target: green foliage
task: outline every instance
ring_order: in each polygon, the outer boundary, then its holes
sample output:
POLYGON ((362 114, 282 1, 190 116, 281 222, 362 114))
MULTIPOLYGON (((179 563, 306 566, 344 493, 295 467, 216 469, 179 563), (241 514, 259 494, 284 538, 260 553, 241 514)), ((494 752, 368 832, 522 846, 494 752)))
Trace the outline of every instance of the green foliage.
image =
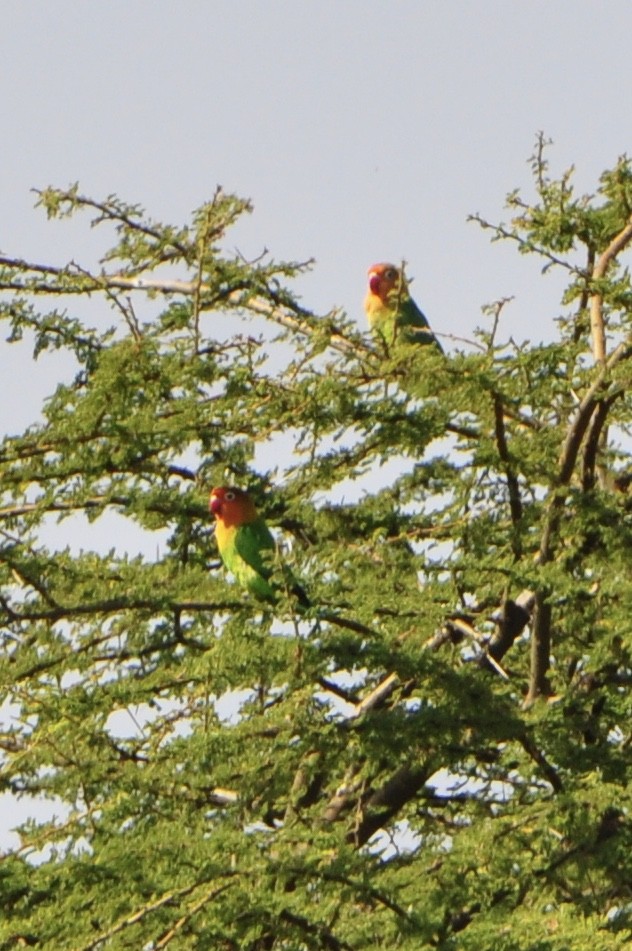
POLYGON ((0 449, 1 783, 8 800, 28 804, 32 814, 0 861, 0 949, 366 949, 606 949, 628 947, 632 926, 629 808, 632 619, 632 531, 627 470, 632 293, 624 255, 632 233, 632 167, 625 157, 603 176, 596 196, 575 196, 571 172, 551 179, 541 139, 533 161, 535 196, 510 195, 511 225, 480 224, 569 277, 557 340, 538 345, 502 340, 502 302, 492 306, 472 346, 448 353, 405 343, 378 349, 339 311, 320 317, 298 303, 288 283, 307 266, 263 257, 250 263, 224 249, 227 230, 251 206, 221 190, 182 227, 162 224, 113 196, 97 203, 73 188, 40 192, 39 201, 51 219, 85 212, 112 237, 99 265, 43 266, 3 257, 0 310, 11 346, 32 345, 39 373, 51 349, 65 354, 67 372, 26 432, 6 437, 0 449), (246 487, 288 550, 287 558, 315 607, 299 615, 292 597, 264 606, 238 588, 220 567, 206 504, 212 484, 246 487))

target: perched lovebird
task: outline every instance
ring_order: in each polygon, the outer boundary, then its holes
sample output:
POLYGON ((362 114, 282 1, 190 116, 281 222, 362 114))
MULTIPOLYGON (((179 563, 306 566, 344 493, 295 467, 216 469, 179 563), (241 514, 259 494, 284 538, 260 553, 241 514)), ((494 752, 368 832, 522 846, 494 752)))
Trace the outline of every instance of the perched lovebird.
MULTIPOLYGON (((269 581, 273 571, 272 556, 276 548, 275 541, 263 518, 259 515, 252 500, 245 491, 232 487, 216 487, 211 491, 209 509, 216 519, 215 535, 223 565, 232 573, 239 584, 259 599, 273 602, 277 600, 278 593, 269 581)), ((303 606, 307 606, 309 602, 304 592, 288 572, 288 590, 292 592, 303 606)))
MULTIPOLYGON (((216 520, 215 534, 223 564, 233 574, 240 585, 261 600, 273 603, 277 601, 279 590, 270 581, 273 570, 271 554, 276 550, 275 541, 263 518, 259 516, 253 502, 247 493, 235 487, 216 487, 211 491, 209 507, 216 520)), ((360 622, 340 616, 337 612, 321 607, 318 611, 318 619, 365 636, 376 636, 373 630, 360 622)), ((295 597, 299 604, 299 613, 312 606, 307 596, 289 570, 284 567, 283 574, 287 591, 295 597)))
POLYGON ((427 319, 411 297, 403 270, 390 263, 381 263, 370 266, 368 273, 368 289, 364 302, 364 306, 370 328, 374 335, 380 337, 390 346, 398 340, 416 341, 423 344, 433 343, 443 353, 441 346, 430 329, 427 319))

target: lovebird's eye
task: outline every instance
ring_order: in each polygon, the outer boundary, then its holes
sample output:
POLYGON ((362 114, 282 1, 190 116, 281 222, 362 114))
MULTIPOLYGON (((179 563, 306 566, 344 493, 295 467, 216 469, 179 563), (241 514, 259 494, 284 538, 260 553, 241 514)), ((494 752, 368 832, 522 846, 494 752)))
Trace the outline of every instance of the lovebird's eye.
POLYGON ((231 491, 225 493, 225 499, 228 501, 233 501, 235 498, 235 493, 231 491))
POLYGON ((397 278, 397 273, 394 269, 390 269, 388 270, 387 270, 385 275, 386 277, 389 281, 394 280, 397 278))

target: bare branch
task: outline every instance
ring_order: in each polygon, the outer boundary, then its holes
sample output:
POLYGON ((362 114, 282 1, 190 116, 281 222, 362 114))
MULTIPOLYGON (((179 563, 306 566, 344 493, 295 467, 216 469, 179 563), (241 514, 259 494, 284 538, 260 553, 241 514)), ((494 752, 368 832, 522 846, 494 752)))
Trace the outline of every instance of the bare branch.
POLYGON ((487 221, 479 214, 469 214, 466 221, 472 221, 479 224, 482 229, 487 230, 492 229, 498 238, 503 238, 512 240, 517 244, 521 251, 526 252, 534 253, 544 258, 551 264, 557 265, 574 274, 582 276, 583 270, 571 264, 566 260, 554 254, 547 249, 536 244, 531 239, 523 238, 515 231, 509 229, 502 225, 495 225, 487 221))
MULTIPOLYGON (((521 520, 523 512, 519 484, 508 448, 504 419, 503 403, 500 394, 493 393, 496 440, 499 456, 503 464, 507 485, 512 522, 516 527, 521 520)), ((519 541, 516 535, 513 540, 514 555, 519 558, 521 553, 519 541)))
POLYGON ((366 635, 376 639, 379 636, 377 632, 362 623, 327 610, 318 613, 318 618, 326 621, 331 624, 340 628, 350 630, 356 633, 366 635))
MULTIPOLYGON (((590 295, 590 321, 593 355, 596 363, 604 364, 606 358, 606 347, 605 330, 603 314, 603 293, 598 289, 590 295)), ((608 246, 600 256, 593 268, 591 280, 595 283, 604 278, 609 266, 626 246, 632 238, 632 216, 621 231, 613 238, 608 246)))
MULTIPOLYGON (((627 341, 620 344, 601 367, 595 379, 583 398, 569 427, 560 456, 558 483, 560 489, 568 486, 572 477, 580 448, 596 405, 600 390, 604 388, 608 374, 618 363, 632 352, 632 345, 627 341)), ((560 513, 564 502, 564 492, 557 491, 552 494, 540 544, 539 559, 540 564, 544 564, 550 560, 553 554, 554 538, 558 526, 560 513)), ((538 615, 544 620, 546 613, 538 615)), ((618 389, 612 396, 619 396, 618 389)))
POLYGON ((222 806, 233 805, 239 800, 239 794, 234 790, 227 789, 222 787, 214 787, 211 791, 208 797, 208 801, 214 805, 222 806))
MULTIPOLYGON (((582 399, 570 424, 560 457, 560 464, 558 480, 560 485, 568 485, 572 476, 580 447, 601 390, 603 389, 610 371, 624 359, 630 356, 632 352, 632 339, 618 345, 606 362, 602 365, 593 382, 582 399)), ((611 395, 619 395, 619 389, 616 393, 611 395)), ((602 398, 608 395, 604 393, 602 398)))
POLYGON ((323 821, 326 823, 332 823, 338 819, 340 815, 350 802, 353 796, 355 796, 362 787, 362 782, 354 778, 356 769, 350 768, 346 772, 343 782, 339 785, 334 794, 330 799, 323 814, 323 821))
MULTIPOLYGON (((604 388, 610 371, 629 351, 630 343, 621 343, 606 362, 602 363, 594 381, 584 396, 569 427, 560 456, 558 480, 558 488, 552 492, 544 523, 538 556, 539 564, 544 565, 554 558, 557 532, 565 496, 564 490, 570 483, 582 442, 596 405, 600 390, 604 388)), ((529 706, 537 697, 551 695, 547 676, 550 662, 551 630, 552 611, 546 591, 542 590, 537 593, 532 632, 530 684, 526 702, 529 706)))
MULTIPOLYGON (((93 951, 105 941, 113 937, 128 928, 140 922, 149 915, 165 906, 176 902, 190 894, 201 885, 208 882, 196 882, 188 886, 170 891, 153 901, 148 903, 133 913, 121 919, 107 931, 103 932, 82 947, 79 951, 93 951)), ((232 881, 218 887, 214 887, 213 893, 208 893, 205 899, 207 901, 220 894, 233 884, 232 881)))
POLYGON ((495 634, 489 643, 486 660, 490 657, 499 662, 513 645, 515 641, 522 633, 524 629, 530 621, 535 603, 535 593, 527 589, 521 592, 514 600, 507 598, 505 599, 498 615, 494 617, 497 627, 495 634))
POLYGON ((357 704, 355 709, 351 716, 354 720, 379 705, 393 693, 400 683, 398 676, 394 673, 390 673, 370 694, 357 704))
POLYGON ((415 767, 403 766, 377 790, 372 793, 364 804, 359 821, 356 826, 348 835, 348 839, 358 847, 364 845, 370 838, 399 812, 401 808, 417 794, 435 770, 428 765, 415 767))
MULTIPOLYGON (((461 619, 453 618, 448 622, 451 628, 459 633, 472 639, 480 650, 482 638, 480 634, 468 623, 461 619)), ((490 666, 504 679, 509 680, 509 676, 495 658, 485 650, 481 659, 482 666, 485 663, 490 666)))
POLYGON ((582 459, 582 474, 581 479, 584 492, 594 488, 596 473, 599 480, 600 487, 604 489, 608 488, 607 482, 608 476, 606 467, 597 465, 599 452, 605 449, 607 430, 605 426, 609 412, 615 400, 623 396, 623 390, 621 390, 600 401, 594 411, 587 431, 582 459))
POLYGON ((576 312, 576 319, 573 334, 573 342, 578 343, 586 329, 585 318, 582 319, 589 305, 590 295, 588 278, 593 272, 595 260, 595 251, 593 247, 589 245, 587 253, 587 258, 585 270, 586 280, 581 292, 576 312))
POLYGON ((153 946, 157 951, 166 947, 182 928, 185 925, 208 903, 213 900, 230 887, 232 883, 228 883, 219 887, 214 886, 203 894, 203 896, 187 909, 187 910, 175 923, 153 946))
MULTIPOLYGON (((73 284, 68 269, 30 263, 23 260, 0 256, 0 264, 10 268, 42 275, 43 281, 26 282, 22 285, 13 280, 0 280, 0 290, 27 291, 31 293, 54 294, 83 294, 92 291, 113 291, 118 290, 157 293, 167 296, 178 294, 199 299, 199 308, 204 307, 200 296, 211 291, 209 285, 200 282, 199 277, 189 280, 145 278, 103 271, 97 275, 81 270, 82 282, 73 284), (46 277, 53 277, 55 281, 46 281, 46 277)), ((312 335, 314 318, 311 313, 295 304, 271 300, 262 296, 244 298, 243 290, 231 290, 221 297, 222 302, 235 307, 243 306, 247 310, 272 320, 284 327, 306 336, 312 335)), ((331 347, 345 353, 358 352, 371 352, 371 348, 357 340, 350 340, 330 323, 331 347)))
POLYGON ((552 693, 547 676, 550 664, 551 629, 552 609, 543 592, 537 592, 531 639, 531 655, 529 688, 525 702, 525 706, 530 706, 539 696, 548 696, 552 693))

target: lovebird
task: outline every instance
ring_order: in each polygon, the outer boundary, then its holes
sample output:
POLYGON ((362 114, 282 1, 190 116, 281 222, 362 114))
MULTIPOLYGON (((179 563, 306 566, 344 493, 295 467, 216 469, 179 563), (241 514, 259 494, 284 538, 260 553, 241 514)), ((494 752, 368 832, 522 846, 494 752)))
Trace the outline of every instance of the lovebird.
MULTIPOLYGON (((272 553, 276 552, 276 543, 265 521, 258 513, 253 501, 246 492, 234 487, 215 487, 210 494, 209 508, 216 520, 215 534, 221 559, 226 569, 232 573, 239 584, 260 600, 275 602, 279 592, 269 581, 274 569, 272 553)), ((309 599, 288 570, 287 577, 287 587, 304 608, 309 606, 309 599)))
MULTIPOLYGON (((275 540, 264 520, 258 513, 252 500, 246 492, 234 487, 215 487, 210 494, 209 508, 216 520, 215 535, 223 564, 234 576, 239 584, 260 600, 275 603, 278 598, 279 590, 269 580, 273 572, 272 559, 266 556, 276 550, 275 540)), ((318 611, 318 619, 361 635, 375 637, 375 631, 358 621, 340 616, 337 612, 321 607, 318 611)), ((300 614, 304 609, 313 607, 309 599, 290 571, 285 569, 286 588, 297 598, 300 614)))
POLYGON ((443 354, 443 349, 434 335, 425 316, 411 297, 403 270, 390 263, 379 263, 371 266, 368 271, 368 289, 364 302, 364 306, 370 328, 374 336, 381 338, 389 347, 399 340, 416 341, 422 344, 434 344, 443 354))

